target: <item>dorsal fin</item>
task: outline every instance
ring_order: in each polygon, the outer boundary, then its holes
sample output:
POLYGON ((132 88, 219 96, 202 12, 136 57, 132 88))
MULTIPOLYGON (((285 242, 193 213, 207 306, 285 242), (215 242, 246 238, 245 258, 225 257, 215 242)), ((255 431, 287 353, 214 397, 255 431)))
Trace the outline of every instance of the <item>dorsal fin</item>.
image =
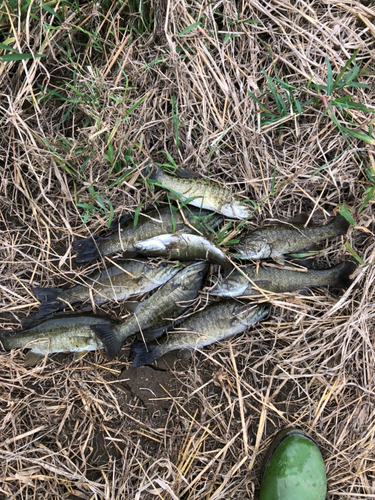
POLYGON ((21 321, 21 325, 22 329, 26 329, 30 328, 43 321, 49 317, 49 315, 41 315, 37 314, 29 317, 23 318, 21 321))
POLYGON ((120 217, 120 218, 112 222, 108 229, 111 230, 116 230, 120 225, 120 227, 124 225, 128 221, 133 219, 133 215, 129 214, 127 214, 120 217))
POLYGON ((183 178, 202 178, 200 175, 188 169, 182 167, 178 167, 176 170, 176 173, 178 177, 183 178))
MULTIPOLYGON (((299 213, 301 214, 297 214, 291 218, 286 221, 292 224, 301 224, 305 225, 307 221, 308 221, 310 216, 308 214, 304 213, 299 213)), ((307 226, 309 226, 313 225, 311 218, 307 226)))

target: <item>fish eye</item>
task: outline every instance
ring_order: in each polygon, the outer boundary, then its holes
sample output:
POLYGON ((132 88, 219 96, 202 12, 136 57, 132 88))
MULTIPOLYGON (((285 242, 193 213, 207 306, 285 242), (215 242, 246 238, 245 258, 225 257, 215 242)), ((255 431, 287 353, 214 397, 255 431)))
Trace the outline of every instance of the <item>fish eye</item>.
POLYGON ((167 268, 168 263, 167 262, 163 262, 161 265, 161 267, 165 268, 166 266, 167 268))

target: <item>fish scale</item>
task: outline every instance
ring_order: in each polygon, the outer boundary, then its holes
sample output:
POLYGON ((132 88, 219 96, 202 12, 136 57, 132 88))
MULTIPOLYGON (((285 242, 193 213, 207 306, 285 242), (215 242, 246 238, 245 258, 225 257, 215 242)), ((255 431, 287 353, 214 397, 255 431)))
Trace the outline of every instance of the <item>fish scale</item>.
POLYGON ((219 295, 223 297, 233 297, 254 295, 260 293, 256 287, 258 287, 264 290, 276 293, 292 292, 306 288, 325 286, 330 286, 343 289, 348 287, 351 282, 350 276, 357 267, 353 261, 343 262, 329 269, 323 270, 306 270, 307 272, 294 271, 287 269, 279 269, 271 267, 260 267, 257 269, 254 265, 241 266, 241 271, 235 270, 225 279, 218 282, 210 292, 213 295, 219 295))
POLYGON ((153 210, 144 215, 140 214, 136 226, 134 226, 134 220, 130 217, 120 224, 119 229, 109 236, 105 237, 81 239, 73 242, 73 249, 77 252, 76 263, 87 262, 108 255, 118 252, 126 252, 130 255, 136 253, 133 247, 134 243, 148 239, 158 235, 167 234, 182 230, 188 233, 194 233, 193 229, 185 224, 185 219, 191 226, 205 229, 206 219, 208 217, 207 225, 212 224, 212 228, 219 223, 221 219, 217 216, 204 210, 194 208, 190 209, 184 208, 182 211, 183 215, 178 211, 173 210, 168 206, 157 210, 153 210))
POLYGON ((169 189, 180 196, 182 201, 186 201, 193 206, 214 211, 222 214, 228 217, 239 219, 244 219, 250 216, 250 210, 239 197, 235 195, 227 188, 215 181, 199 177, 191 172, 181 168, 177 169, 177 176, 172 176, 167 174, 157 165, 153 163, 151 166, 146 166, 143 173, 151 179, 156 181, 164 187, 169 189), (182 175, 187 178, 181 177, 182 175))
POLYGON ((28 327, 18 332, 0 331, 0 340, 6 350, 28 347, 30 350, 26 357, 27 364, 31 365, 36 364, 39 360, 43 358, 46 352, 52 353, 63 352, 74 352, 76 359, 83 356, 89 351, 95 350, 101 346, 101 342, 96 337, 91 327, 95 324, 99 323, 114 324, 112 320, 91 314, 62 314, 45 318, 41 320, 37 320, 28 327))
POLYGON ((87 286, 79 285, 66 290, 59 288, 37 288, 32 291, 41 303, 38 312, 38 316, 44 316, 69 306, 67 304, 72 304, 89 300, 91 296, 95 304, 99 305, 104 303, 109 300, 123 300, 129 298, 130 296, 150 291, 163 284, 174 276, 180 270, 173 264, 164 262, 157 266, 148 261, 138 261, 133 260, 120 262, 91 277, 85 276, 80 278, 87 286))
POLYGON ((179 329, 170 333, 160 344, 153 343, 145 345, 143 342, 134 342, 131 349, 137 354, 132 365, 136 367, 151 363, 168 352, 176 350, 188 349, 193 350, 200 349, 215 342, 218 342, 245 331, 248 327, 256 323, 268 314, 268 308, 264 305, 242 304, 234 300, 225 300, 207 307, 203 310, 191 316, 179 325, 179 329))
POLYGON ((302 224, 284 224, 268 226, 254 230, 234 247, 236 252, 233 256, 242 259, 262 259, 271 258, 280 264, 284 264, 284 259, 283 255, 293 253, 317 243, 325 239, 334 237, 345 234, 349 227, 349 223, 345 218, 338 214, 331 222, 323 226, 310 226, 306 227, 302 224))
POLYGON ((170 280, 149 298, 139 304, 132 317, 124 321, 121 325, 115 326, 103 324, 99 324, 92 327, 103 344, 109 359, 113 359, 119 352, 125 339, 134 334, 141 332, 141 336, 147 340, 150 340, 159 336, 166 330, 171 323, 173 319, 178 317, 191 303, 197 296, 208 268, 207 262, 197 262, 187 267, 181 271, 170 280))

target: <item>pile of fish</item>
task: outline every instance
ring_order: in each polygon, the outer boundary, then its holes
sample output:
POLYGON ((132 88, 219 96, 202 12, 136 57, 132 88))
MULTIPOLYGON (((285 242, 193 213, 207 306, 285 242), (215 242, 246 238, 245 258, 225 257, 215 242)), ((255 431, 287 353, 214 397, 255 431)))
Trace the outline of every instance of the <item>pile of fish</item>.
POLYGON ((149 182, 168 190, 181 202, 183 208, 168 205, 139 216, 136 225, 132 217, 125 217, 111 227, 109 236, 75 241, 72 248, 77 252, 76 263, 83 263, 120 252, 123 260, 116 260, 103 271, 80 278, 81 284, 65 290, 58 288, 35 288, 33 292, 40 302, 38 314, 23 321, 21 332, 0 331, 0 342, 6 350, 26 347, 31 350, 26 355, 26 363, 33 366, 48 353, 73 352, 76 360, 98 347, 103 348, 109 360, 116 357, 128 337, 137 336, 131 347, 135 355, 133 366, 140 366, 151 363, 169 351, 199 349, 242 332, 265 317, 269 311, 265 302, 258 304, 251 296, 298 291, 310 287, 330 286, 343 289, 351 283, 350 277, 356 266, 352 261, 344 262, 325 270, 297 269, 284 268, 285 256, 307 249, 323 240, 346 234, 349 224, 340 214, 323 226, 305 226, 304 222, 285 222, 270 226, 265 226, 245 234, 229 254, 239 261, 266 259, 273 259, 280 267, 267 267, 251 264, 233 263, 222 250, 213 244, 210 237, 225 218, 248 219, 252 212, 242 201, 219 183, 201 178, 179 168, 177 176, 168 175, 159 167, 153 164, 147 166, 141 173, 149 182), (80 303, 102 304, 110 300, 120 301, 154 290, 153 294, 135 305, 130 316, 122 322, 115 322, 111 318, 80 312, 72 313, 73 306, 80 303), (214 297, 220 297, 198 312, 191 313, 190 309, 204 284, 210 264, 220 265, 221 272, 209 293, 214 297), (163 257, 158 262, 152 261, 147 257, 163 257))

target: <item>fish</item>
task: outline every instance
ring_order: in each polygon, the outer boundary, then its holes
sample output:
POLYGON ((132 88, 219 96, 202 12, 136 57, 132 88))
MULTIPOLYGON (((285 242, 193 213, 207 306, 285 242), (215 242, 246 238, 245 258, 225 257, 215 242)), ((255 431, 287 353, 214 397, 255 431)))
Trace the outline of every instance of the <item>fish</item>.
POLYGON ((321 270, 307 270, 307 272, 300 272, 291 270, 268 267, 263 268, 259 266, 258 271, 254 265, 241 266, 241 270, 249 279, 236 269, 223 280, 218 282, 210 292, 213 296, 232 297, 259 295, 260 293, 256 287, 271 292, 279 293, 292 292, 313 287, 330 286, 335 288, 346 289, 353 281, 349 278, 358 266, 352 261, 347 261, 339 264, 329 269, 321 270))
POLYGON ((129 337, 140 332, 141 337, 148 341, 160 336, 182 312, 188 308, 193 300, 197 297, 208 269, 208 264, 205 262, 196 262, 183 269, 170 280, 160 288, 149 298, 139 303, 132 316, 119 325, 101 324, 92 325, 92 328, 103 344, 106 353, 109 360, 114 359, 120 350, 125 340, 129 337))
POLYGON ((96 305, 100 305, 110 300, 124 300, 134 295, 148 292, 158 287, 166 282, 179 272, 179 268, 173 264, 164 262, 157 266, 149 261, 133 260, 128 260, 109 267, 101 272, 95 274, 91 277, 86 276, 79 278, 83 281, 84 285, 78 285, 65 290, 61 288, 34 288, 33 293, 41 303, 38 310, 38 316, 42 317, 53 313, 78 302, 84 302, 90 299, 90 295, 96 305))
MULTIPOLYGON (((76 261, 78 263, 88 262, 95 259, 118 252, 126 252, 128 257, 134 253, 133 244, 162 234, 170 234, 183 229, 186 232, 194 232, 193 227, 206 231, 220 223, 222 219, 211 213, 205 210, 182 208, 183 216, 180 211, 169 206, 157 210, 153 210, 144 215, 140 214, 136 225, 134 227, 134 220, 131 216, 127 216, 120 219, 120 223, 117 230, 108 236, 104 237, 80 239, 73 242, 73 250, 77 252, 76 261), (189 223, 192 227, 186 226, 185 221, 189 223)), ((117 227, 113 224, 112 228, 117 227)))
POLYGON ((0 340, 5 350, 9 350, 19 348, 26 348, 30 349, 25 357, 26 364, 30 366, 35 366, 45 355, 48 350, 48 354, 64 352, 74 352, 74 359, 78 360, 88 353, 102 347, 101 340, 97 339, 92 329, 92 325, 99 323, 104 324, 114 324, 113 320, 103 317, 90 314, 60 314, 42 319, 28 318, 23 323, 24 329, 18 332, 0 331, 0 340))
POLYGON ((338 214, 332 221, 323 226, 312 226, 304 227, 304 225, 299 223, 270 225, 253 231, 247 236, 241 239, 239 243, 233 247, 236 253, 232 256, 241 259, 264 259, 271 258, 279 264, 284 265, 285 260, 284 255, 293 253, 317 243, 327 238, 332 238, 337 236, 346 234, 350 224, 345 218, 338 214))
POLYGON ((217 264, 227 267, 229 263, 224 253, 212 243, 204 237, 193 234, 183 233, 177 233, 170 235, 161 235, 133 244, 134 248, 143 255, 150 256, 163 256, 173 260, 178 260, 182 262, 186 261, 201 260, 208 260, 210 263, 217 264))
POLYGON ((181 201, 187 201, 188 204, 205 209, 217 212, 227 217, 237 219, 245 219, 250 216, 251 211, 238 196, 234 195, 230 189, 215 181, 203 178, 198 176, 194 173, 180 167, 177 171, 177 176, 168 175, 157 164, 153 163, 143 169, 142 174, 149 179, 153 180, 180 197, 181 201))
POLYGON ((269 313, 268 308, 265 304, 259 305, 255 305, 250 303, 244 304, 232 299, 228 299, 211 305, 199 312, 192 315, 179 325, 178 331, 173 331, 159 343, 154 342, 147 344, 139 341, 132 344, 131 348, 136 354, 133 364, 134 368, 151 363, 168 352, 178 350, 184 350, 188 349, 193 351, 228 338, 241 333, 265 317, 269 313))

